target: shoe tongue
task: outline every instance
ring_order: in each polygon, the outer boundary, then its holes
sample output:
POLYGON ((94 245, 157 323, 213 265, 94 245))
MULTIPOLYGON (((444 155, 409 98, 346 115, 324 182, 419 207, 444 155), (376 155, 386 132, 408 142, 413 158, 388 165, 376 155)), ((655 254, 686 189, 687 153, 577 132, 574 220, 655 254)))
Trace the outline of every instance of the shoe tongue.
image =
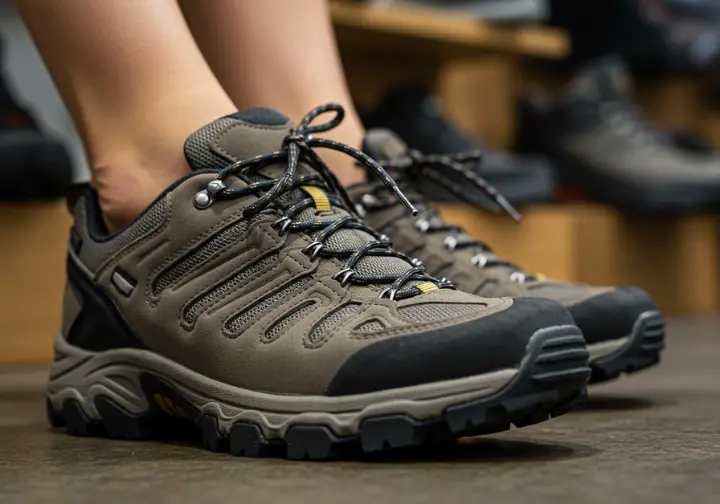
MULTIPOLYGON (((285 116, 271 109, 265 108, 257 108, 234 113, 216 120, 192 134, 185 143, 184 151, 187 160, 193 170, 212 169, 221 169, 237 161, 280 150, 286 136, 295 125, 285 116)), ((399 276, 412 266, 400 258, 377 256, 365 256, 357 264, 355 269, 361 275, 384 276, 390 275, 399 276)), ((369 234, 357 229, 340 229, 323 242, 327 248, 338 250, 354 250, 375 239, 369 234)), ((309 208, 294 217, 295 222, 312 221, 333 221, 349 214, 345 209, 333 207, 328 211, 316 212, 315 208, 309 208)), ((285 160, 263 168, 260 172, 263 176, 275 178, 279 177, 286 165, 285 160)), ((309 197, 304 191, 297 189, 280 196, 279 200, 289 206, 299 199, 309 197)), ((312 169, 300 162, 297 173, 312 173, 312 169)), ((410 288, 414 283, 410 282, 404 288, 410 288)), ((313 238, 320 232, 313 233, 313 238)))
POLYGON ((631 84, 628 70, 622 59, 616 56, 608 56, 595 60, 587 65, 570 84, 570 94, 575 97, 594 102, 622 100, 628 99, 631 91, 631 84))
POLYGON ((407 146, 400 137, 393 132, 387 129, 377 128, 368 130, 363 141, 363 151, 369 156, 377 160, 393 160, 407 153, 408 149, 407 146))
MULTIPOLYGON (((253 108, 231 114, 218 119, 193 133, 185 143, 184 150, 185 156, 192 170, 213 169, 221 169, 237 161, 280 150, 284 139, 295 125, 287 117, 272 109, 266 108, 253 108)), ((283 166, 280 164, 269 172, 282 171, 283 166)), ((280 173, 264 173, 268 176, 276 176, 280 173)))

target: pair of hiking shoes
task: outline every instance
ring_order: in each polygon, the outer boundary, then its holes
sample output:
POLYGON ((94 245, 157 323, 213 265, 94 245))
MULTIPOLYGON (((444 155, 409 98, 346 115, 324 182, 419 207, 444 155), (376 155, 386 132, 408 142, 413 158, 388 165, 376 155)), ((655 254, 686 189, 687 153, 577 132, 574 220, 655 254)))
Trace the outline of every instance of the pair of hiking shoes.
POLYGON ((408 150, 390 131, 369 131, 362 151, 319 137, 342 121, 343 109, 336 104, 313 110, 298 126, 271 109, 250 109, 220 118, 188 137, 184 153, 193 171, 170 186, 126 228, 112 235, 105 228, 94 189, 80 186, 68 199, 74 218, 67 260, 67 280, 62 328, 57 335, 47 398, 48 418, 54 427, 65 426, 71 434, 137 439, 166 435, 173 427, 197 426, 207 449, 240 455, 320 459, 437 442, 534 424, 566 412, 585 400, 588 380, 601 381, 655 364, 663 347, 664 323, 651 298, 635 288, 597 288, 545 280, 493 255, 489 248, 448 224, 426 203, 417 180, 428 177, 444 185, 449 171, 459 170, 511 212, 515 212, 499 194, 462 166, 466 157, 426 157, 408 150), (317 153, 323 148, 343 151, 368 170, 368 182, 344 189, 317 153))

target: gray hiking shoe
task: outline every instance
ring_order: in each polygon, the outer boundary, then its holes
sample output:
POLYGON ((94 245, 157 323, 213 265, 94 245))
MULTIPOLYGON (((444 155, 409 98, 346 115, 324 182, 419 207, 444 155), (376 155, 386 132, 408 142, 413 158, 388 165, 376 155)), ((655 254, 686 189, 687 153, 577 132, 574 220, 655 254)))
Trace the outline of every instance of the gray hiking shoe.
MULTIPOLYGON (((382 169, 362 153, 341 144, 311 137, 338 124, 343 110, 337 105, 313 111, 296 129, 283 115, 268 109, 253 109, 223 117, 190 136, 184 153, 194 171, 165 190, 133 223, 113 236, 105 231, 94 190, 88 188, 70 202, 75 216, 68 259, 68 278, 62 331, 57 335, 47 403, 51 422, 81 436, 101 432, 116 438, 143 438, 165 431, 174 418, 200 427, 206 448, 251 456, 281 455, 291 458, 328 458, 358 446, 367 452, 471 434, 536 423, 565 411, 584 398, 589 371, 587 347, 567 310, 548 300, 484 299, 454 290, 449 283, 436 280, 391 247, 386 238, 366 227, 351 211, 347 196, 313 151, 313 147, 340 148, 383 175, 382 169), (310 128, 309 122, 327 110, 338 113, 333 121, 310 128)), ((384 180, 399 199, 403 197, 389 177, 384 180)))
POLYGON ((492 188, 464 165, 447 156, 423 156, 407 149, 401 139, 388 130, 371 130, 366 136, 365 151, 380 161, 396 179, 403 191, 420 210, 418 217, 407 214, 394 196, 374 182, 352 186, 348 191, 368 225, 388 235, 397 249, 420 260, 429 273, 439 278, 447 277, 462 291, 482 296, 508 296, 516 298, 533 297, 551 299, 566 306, 583 332, 590 354, 590 364, 593 372, 591 381, 604 381, 618 376, 622 372, 632 372, 657 364, 664 345, 664 322, 653 301, 643 290, 633 287, 598 287, 547 280, 541 276, 526 274, 516 265, 495 256, 487 245, 466 235, 463 230, 444 221, 435 209, 430 207, 421 191, 428 179, 468 199, 467 190, 470 185, 489 194, 514 217, 520 218, 512 207, 492 188), (472 183, 459 187, 450 182, 462 176, 472 183))
POLYGON ((521 106, 522 124, 518 142, 518 149, 548 156, 556 169, 561 183, 580 190, 597 201, 612 205, 624 211, 646 213, 668 213, 714 211, 720 208, 720 154, 702 153, 680 148, 669 136, 655 130, 645 122, 631 98, 630 75, 622 60, 609 55, 589 63, 558 98, 551 98, 539 93, 529 96, 521 106))

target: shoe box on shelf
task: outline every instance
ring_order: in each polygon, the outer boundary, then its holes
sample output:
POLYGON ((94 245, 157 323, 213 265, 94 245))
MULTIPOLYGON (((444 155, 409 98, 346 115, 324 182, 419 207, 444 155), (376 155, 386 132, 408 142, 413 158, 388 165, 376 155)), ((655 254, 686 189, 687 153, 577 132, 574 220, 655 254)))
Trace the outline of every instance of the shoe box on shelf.
POLYGON ((3 308, 0 320, 0 363, 39 362, 50 361, 52 357, 52 340, 60 325, 63 289, 65 282, 65 264, 68 233, 71 225, 70 217, 63 202, 0 203, 0 279, 0 304, 3 308))
POLYGON ((439 205, 444 217, 468 230, 472 235, 484 241, 500 255, 516 262, 529 271, 556 278, 599 285, 635 285, 645 288, 656 300, 663 311, 669 315, 694 315, 714 313, 720 308, 720 232, 717 215, 704 215, 660 218, 623 215, 607 206, 581 203, 563 205, 540 205, 525 209, 522 222, 517 224, 506 216, 494 214, 465 205, 439 205))

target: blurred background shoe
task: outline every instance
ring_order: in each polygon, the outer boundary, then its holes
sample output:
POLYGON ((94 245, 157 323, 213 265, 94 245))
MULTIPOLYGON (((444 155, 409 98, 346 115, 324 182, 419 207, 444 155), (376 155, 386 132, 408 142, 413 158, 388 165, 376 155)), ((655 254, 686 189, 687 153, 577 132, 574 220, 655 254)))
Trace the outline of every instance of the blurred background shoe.
MULTIPOLYGON (((540 156, 520 156, 491 148, 459 131, 443 114, 438 99, 428 90, 417 86, 398 90, 386 96, 376 111, 362 118, 368 128, 381 128, 390 129, 400 136, 409 147, 425 154, 450 154, 478 150, 482 151, 481 161, 472 163, 467 166, 495 187, 513 204, 519 205, 549 201, 553 197, 555 188, 555 175, 549 163, 540 156)), ((426 194, 435 201, 456 202, 458 196, 427 180, 426 194)), ((482 198, 476 203, 495 208, 494 203, 482 198)), ((460 187, 467 186, 467 180, 460 179, 452 181, 460 187)), ((474 193, 468 188, 468 194, 474 193)))
POLYGON ((673 9, 668 0, 585 0, 581 2, 574 0, 551 0, 551 14, 548 24, 566 29, 570 33, 572 41, 572 51, 566 62, 576 67, 598 57, 610 54, 619 54, 634 71, 660 73, 720 69, 720 25, 715 17, 699 14, 700 6, 711 7, 710 2, 693 2, 697 10, 690 10, 687 3, 684 16, 673 9))
POLYGON ((666 6, 674 12, 678 14, 708 19, 717 21, 720 20, 720 3, 716 0, 662 0, 666 6))
POLYGON ((628 71, 619 58, 606 57, 588 64, 555 100, 536 94, 521 105, 521 127, 517 148, 522 151, 543 153, 551 157, 558 171, 560 182, 579 189, 591 198, 626 210, 648 212, 674 212, 711 210, 720 207, 720 157, 714 152, 700 152, 678 147, 677 139, 653 129, 645 123, 632 101, 628 71))
POLYGON ((546 0, 369 0, 373 5, 407 5, 447 10, 482 20, 496 22, 524 22, 545 20, 549 13, 549 6, 546 0))
MULTIPOLYGON (((56 199, 64 197, 73 179, 73 170, 70 158, 64 145, 41 132, 36 121, 30 112, 16 102, 4 77, 0 73, 0 201, 20 201, 40 199, 56 199)), ((3 50, 0 40, 0 52, 3 50)))

